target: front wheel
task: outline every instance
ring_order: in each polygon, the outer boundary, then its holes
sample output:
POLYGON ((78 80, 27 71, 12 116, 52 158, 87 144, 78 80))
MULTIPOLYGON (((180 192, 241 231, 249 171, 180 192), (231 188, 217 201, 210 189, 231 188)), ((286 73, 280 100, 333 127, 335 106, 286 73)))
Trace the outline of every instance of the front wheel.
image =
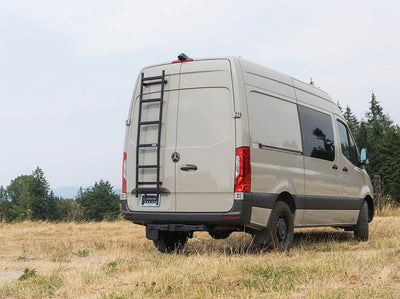
POLYGON ((368 202, 364 201, 360 211, 357 223, 354 227, 354 238, 361 241, 367 241, 369 236, 368 217, 368 202))
POLYGON ((282 201, 278 201, 275 206, 271 213, 268 227, 271 238, 270 246, 275 249, 283 251, 289 250, 293 246, 294 236, 294 217, 292 212, 289 207, 286 203, 282 201))
POLYGON ((161 231, 160 232, 159 230, 158 237, 155 241, 154 239, 153 242, 155 246, 160 252, 165 253, 169 253, 175 251, 181 251, 184 247, 187 242, 189 234, 186 232, 161 231))

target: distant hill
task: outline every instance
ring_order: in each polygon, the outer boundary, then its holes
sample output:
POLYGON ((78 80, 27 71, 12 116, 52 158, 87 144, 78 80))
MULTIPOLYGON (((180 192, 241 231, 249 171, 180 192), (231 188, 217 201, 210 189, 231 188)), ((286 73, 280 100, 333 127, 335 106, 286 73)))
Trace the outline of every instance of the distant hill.
MULTIPOLYGON (((54 194, 58 197, 60 197, 66 199, 75 199, 79 190, 80 187, 74 186, 64 186, 62 187, 58 187, 53 189, 54 194)), ((120 195, 122 193, 122 189, 118 189, 114 187, 113 190, 116 194, 120 195)))

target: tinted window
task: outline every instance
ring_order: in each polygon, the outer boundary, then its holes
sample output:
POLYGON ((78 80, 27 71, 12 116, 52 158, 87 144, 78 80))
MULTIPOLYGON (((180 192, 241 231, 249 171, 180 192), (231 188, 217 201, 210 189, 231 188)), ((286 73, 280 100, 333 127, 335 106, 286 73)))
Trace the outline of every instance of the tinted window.
POLYGON ((349 161, 350 159, 350 150, 346 126, 342 123, 338 121, 337 123, 338 127, 340 141, 342 153, 349 161))
POLYGON ((349 131, 350 149, 350 154, 351 158, 350 160, 354 165, 359 166, 360 166, 360 156, 356 145, 354 141, 352 136, 351 135, 349 131))
POLYGON ((349 129, 341 122, 339 121, 337 122, 339 134, 342 152, 345 157, 354 164, 354 165, 359 166, 359 161, 360 159, 358 150, 356 145, 349 131, 349 129))
POLYGON ((334 139, 331 117, 327 114, 308 108, 302 106, 298 106, 300 119, 303 143, 303 152, 305 156, 317 158, 326 160, 333 161, 335 156, 334 139))

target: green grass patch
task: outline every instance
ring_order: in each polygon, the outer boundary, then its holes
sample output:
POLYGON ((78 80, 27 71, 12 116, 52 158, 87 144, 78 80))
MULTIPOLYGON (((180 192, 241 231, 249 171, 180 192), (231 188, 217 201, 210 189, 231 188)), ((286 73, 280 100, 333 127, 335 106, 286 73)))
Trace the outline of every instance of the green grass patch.
POLYGON ((80 257, 88 257, 90 252, 91 251, 87 248, 83 248, 85 249, 79 249, 75 254, 79 256, 80 257))
POLYGON ((37 273, 35 269, 31 269, 31 271, 29 268, 25 268, 24 271, 24 272, 19 278, 20 281, 26 280, 32 277, 36 277, 37 275, 37 273))

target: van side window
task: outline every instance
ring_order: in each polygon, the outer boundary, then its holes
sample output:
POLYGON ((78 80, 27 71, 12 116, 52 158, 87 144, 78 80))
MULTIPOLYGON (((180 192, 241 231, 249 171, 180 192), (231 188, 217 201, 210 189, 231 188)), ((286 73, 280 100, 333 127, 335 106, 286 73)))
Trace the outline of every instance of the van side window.
POLYGON ((360 166, 360 155, 357 147, 349 130, 350 149, 351 158, 350 160, 354 165, 359 166, 360 166))
POLYGON ((299 105, 298 107, 299 111, 300 120, 303 144, 303 154, 307 156, 330 161, 333 161, 335 157, 335 153, 333 129, 331 117, 330 115, 299 105))
POLYGON ((346 127, 342 122, 338 121, 337 123, 340 141, 342 153, 349 161, 351 160, 350 153, 350 149, 348 137, 347 133, 347 129, 346 127))
POLYGON ((356 145, 351 135, 349 130, 341 121, 337 121, 337 123, 339 134, 342 152, 345 157, 352 163, 357 166, 360 166, 359 157, 359 153, 356 145))

